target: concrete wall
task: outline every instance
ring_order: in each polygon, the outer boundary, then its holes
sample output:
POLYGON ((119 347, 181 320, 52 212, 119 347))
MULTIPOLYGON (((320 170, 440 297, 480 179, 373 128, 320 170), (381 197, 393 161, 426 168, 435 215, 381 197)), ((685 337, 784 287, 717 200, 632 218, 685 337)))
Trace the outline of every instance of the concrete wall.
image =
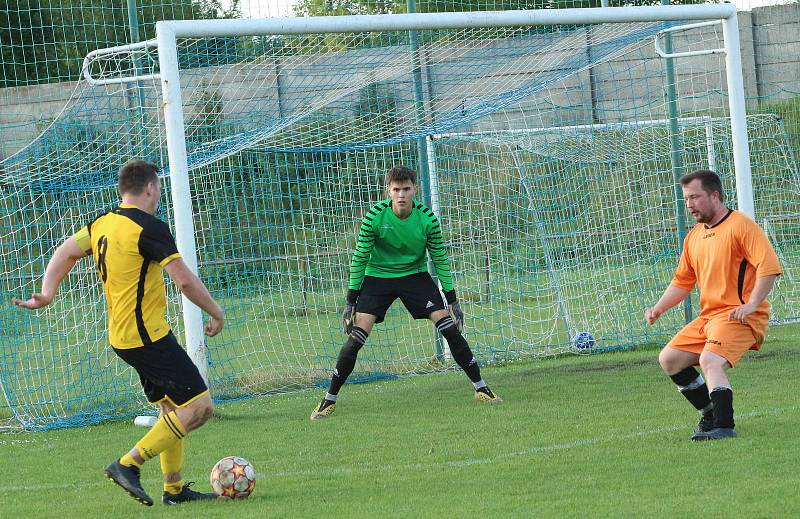
MULTIPOLYGON (((362 64, 338 83, 324 76, 324 65, 308 56, 283 58, 261 63, 259 77, 243 77, 236 66, 199 69, 183 78, 187 106, 209 92, 217 92, 227 121, 256 121, 254 126, 276 124, 281 120, 310 112, 318 98, 338 97, 331 110, 346 110, 358 97, 357 86, 381 80, 394 91, 401 124, 413 124, 413 86, 408 77, 392 75, 395 70, 407 75, 410 52, 403 48, 350 51, 334 58, 362 64), (328 89, 324 96, 307 97, 323 83, 328 89), (378 62, 395 65, 378 67, 378 62), (209 80, 218 84, 206 86, 209 80)), ((648 43, 645 53, 613 59, 588 71, 584 70, 557 82, 544 94, 520 103, 515 110, 491 115, 478 123, 477 127, 510 128, 526 125, 547 126, 625 120, 634 112, 640 117, 663 118, 663 61, 652 53, 652 43, 648 43)), ((800 4, 757 8, 739 14, 740 36, 745 90, 750 110, 756 106, 757 98, 767 96, 771 100, 800 96, 800 4)), ((497 83, 522 85, 532 77, 546 76, 567 65, 559 61, 558 51, 495 72, 489 59, 485 66, 490 72, 488 77, 472 80, 467 73, 459 78, 457 69, 432 55, 438 49, 426 49, 427 60, 437 64, 423 67, 426 107, 429 116, 452 110, 485 92, 491 92, 497 83)), ((0 90, 0 158, 7 157, 32 140, 62 109, 75 88, 74 82, 0 90)), ((676 59, 677 85, 683 113, 723 104, 725 88, 724 55, 676 59), (720 92, 714 100, 707 97, 693 98, 693 93, 701 91, 720 92)), ((721 25, 674 35, 675 51, 713 46, 721 32, 721 25)), ((489 45, 484 48, 461 50, 463 54, 499 55, 509 50, 489 45)), ((572 39, 591 39, 593 35, 576 33, 572 39)), ((148 104, 154 108, 158 102, 151 91, 148 104)), ((119 102, 125 104, 124 94, 118 92, 119 102)), ((187 120, 191 119, 193 110, 189 107, 187 120)))
MULTIPOLYGON (((752 13, 752 31, 749 38, 752 43, 754 58, 754 69, 759 89, 757 95, 784 98, 792 97, 800 94, 800 4, 788 5, 754 9, 752 13)), ((743 32, 743 39, 747 35, 743 32)))

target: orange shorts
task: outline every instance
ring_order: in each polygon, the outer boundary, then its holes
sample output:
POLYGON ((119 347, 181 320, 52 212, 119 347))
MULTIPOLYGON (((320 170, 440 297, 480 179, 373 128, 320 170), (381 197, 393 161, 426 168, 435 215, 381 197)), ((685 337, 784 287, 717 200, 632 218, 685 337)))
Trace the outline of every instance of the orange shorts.
POLYGON ((710 351, 725 358, 732 367, 737 363, 748 350, 752 349, 759 350, 763 340, 756 335, 751 327, 738 321, 729 321, 726 316, 715 316, 710 319, 706 318, 696 318, 677 333, 666 346, 679 350, 699 354, 706 350, 710 351))

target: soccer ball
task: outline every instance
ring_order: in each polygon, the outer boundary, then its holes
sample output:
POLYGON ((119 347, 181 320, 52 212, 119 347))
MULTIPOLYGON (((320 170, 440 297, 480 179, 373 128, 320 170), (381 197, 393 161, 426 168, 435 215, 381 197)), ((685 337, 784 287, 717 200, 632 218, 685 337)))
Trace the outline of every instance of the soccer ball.
POLYGON ((586 350, 591 348, 595 346, 596 342, 594 337, 588 332, 579 332, 579 333, 574 336, 573 343, 574 347, 580 350, 586 350))
POLYGON ((248 497, 253 491, 256 481, 256 475, 253 466, 246 460, 240 457, 232 456, 228 456, 217 462, 211 472, 210 479, 212 490, 215 495, 224 499, 242 499, 248 497))

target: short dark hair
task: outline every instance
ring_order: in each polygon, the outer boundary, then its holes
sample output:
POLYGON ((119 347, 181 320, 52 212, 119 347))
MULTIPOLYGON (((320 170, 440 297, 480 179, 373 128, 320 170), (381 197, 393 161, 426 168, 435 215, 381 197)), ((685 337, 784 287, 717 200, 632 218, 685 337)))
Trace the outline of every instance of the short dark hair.
POLYGON ((386 175, 386 184, 387 186, 393 182, 400 182, 409 181, 416 186, 417 179, 416 172, 412 169, 406 166, 398 165, 391 168, 386 175))
POLYGON ((137 159, 131 159, 120 168, 118 178, 118 187, 120 194, 126 194, 137 195, 141 194, 148 183, 156 182, 158 178, 158 167, 153 164, 143 160, 137 159))
POLYGON ((715 191, 719 193, 720 201, 724 202, 725 198, 720 178, 714 171, 708 170, 697 170, 680 178, 680 183, 683 187, 695 180, 700 180, 703 189, 706 193, 710 194, 715 191))

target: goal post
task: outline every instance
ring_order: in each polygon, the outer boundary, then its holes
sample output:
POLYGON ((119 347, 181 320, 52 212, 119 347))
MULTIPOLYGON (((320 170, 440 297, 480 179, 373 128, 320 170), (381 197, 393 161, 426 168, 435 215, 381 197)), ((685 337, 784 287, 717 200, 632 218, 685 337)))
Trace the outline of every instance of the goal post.
MULTIPOLYGON (((736 7, 731 4, 709 5, 568 9, 517 11, 435 13, 245 20, 183 21, 161 21, 156 24, 161 84, 164 100, 164 118, 175 209, 176 238, 179 249, 193 272, 197 273, 197 260, 189 189, 183 109, 177 51, 177 38, 206 38, 228 36, 271 36, 297 34, 349 33, 367 31, 402 31, 581 24, 690 20, 722 20, 732 135, 735 142, 734 151, 737 196, 740 210, 754 218, 749 152, 745 116, 745 102, 736 7)), ((183 302, 186 340, 190 355, 205 375, 207 369, 205 359, 201 311, 184 297, 183 302)))

